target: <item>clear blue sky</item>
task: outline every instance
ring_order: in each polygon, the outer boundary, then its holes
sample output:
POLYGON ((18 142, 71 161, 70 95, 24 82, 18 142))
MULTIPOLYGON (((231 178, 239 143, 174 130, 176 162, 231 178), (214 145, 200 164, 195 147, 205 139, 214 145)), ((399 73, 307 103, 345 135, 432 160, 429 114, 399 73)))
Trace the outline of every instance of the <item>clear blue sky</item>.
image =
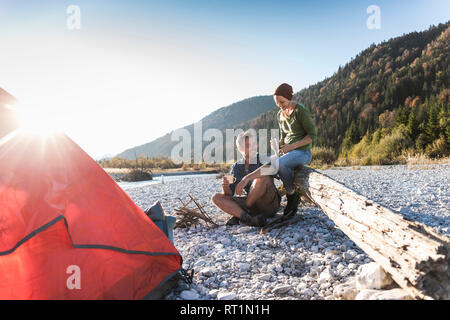
POLYGON ((271 94, 279 83, 288 82, 298 91, 331 75, 354 56, 372 44, 413 31, 421 31, 434 24, 443 23, 450 19, 450 0, 376 1, 212 1, 150 1, 78 0, 62 1, 34 0, 6 1, 0 0, 0 39, 2 46, 0 53, 0 85, 20 99, 39 106, 47 114, 64 122, 69 135, 94 157, 109 153, 117 153, 126 148, 147 142, 174 129, 194 122, 218 108, 252 96, 271 94), (66 11, 69 5, 78 5, 81 11, 81 30, 67 30, 66 21, 69 15, 66 11), (370 4, 381 8, 381 30, 369 30, 366 25, 369 14, 365 11, 370 4))

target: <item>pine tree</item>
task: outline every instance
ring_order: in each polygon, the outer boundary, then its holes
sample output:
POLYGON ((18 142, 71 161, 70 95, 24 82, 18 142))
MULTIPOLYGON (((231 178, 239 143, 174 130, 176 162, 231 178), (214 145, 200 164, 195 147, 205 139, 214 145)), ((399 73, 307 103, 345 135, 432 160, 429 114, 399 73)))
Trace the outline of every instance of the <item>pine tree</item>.
POLYGON ((441 107, 438 116, 439 128, 440 134, 444 136, 447 144, 447 148, 450 149, 450 117, 448 107, 448 105, 444 103, 441 103, 441 107))
POLYGON ((447 148, 450 149, 450 126, 449 124, 446 128, 445 132, 446 138, 447 148))
POLYGON ((407 107, 401 106, 398 110, 395 123, 397 125, 403 124, 406 125, 408 124, 408 116, 409 116, 407 107))
POLYGON ((410 113, 408 120, 407 129, 407 131, 411 139, 415 140, 419 133, 419 127, 418 129, 419 122, 418 124, 416 113, 416 109, 413 109, 410 113))
POLYGON ((428 120, 425 127, 425 132, 430 142, 434 141, 439 135, 439 126, 438 113, 437 108, 433 105, 432 105, 429 110, 428 115, 428 120))

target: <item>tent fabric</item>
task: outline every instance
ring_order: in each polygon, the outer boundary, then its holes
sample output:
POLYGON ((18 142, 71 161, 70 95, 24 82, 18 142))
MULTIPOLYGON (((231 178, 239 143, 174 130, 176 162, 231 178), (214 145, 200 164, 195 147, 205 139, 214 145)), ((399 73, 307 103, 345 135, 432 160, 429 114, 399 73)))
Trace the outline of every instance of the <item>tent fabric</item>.
POLYGON ((45 137, 17 133, 0 142, 0 299, 140 299, 181 268, 182 260, 181 255, 167 237, 146 215, 103 169, 66 135, 62 134, 45 137), (78 269, 78 286, 74 288, 70 283, 75 275, 71 273, 73 266, 78 269))

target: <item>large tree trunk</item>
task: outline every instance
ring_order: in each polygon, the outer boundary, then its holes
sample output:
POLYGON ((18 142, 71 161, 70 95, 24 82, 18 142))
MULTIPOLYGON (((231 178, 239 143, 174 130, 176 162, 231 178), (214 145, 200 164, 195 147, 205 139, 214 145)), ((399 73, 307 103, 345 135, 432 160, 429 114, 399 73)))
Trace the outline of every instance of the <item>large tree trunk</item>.
POLYGON ((392 211, 344 186, 330 178, 310 168, 304 167, 297 169, 295 175, 295 184, 304 191, 306 197, 322 209, 327 216, 352 240, 384 269, 398 285, 407 290, 415 299, 450 299, 450 239, 436 233, 426 226, 418 222, 406 220, 403 216, 392 211))

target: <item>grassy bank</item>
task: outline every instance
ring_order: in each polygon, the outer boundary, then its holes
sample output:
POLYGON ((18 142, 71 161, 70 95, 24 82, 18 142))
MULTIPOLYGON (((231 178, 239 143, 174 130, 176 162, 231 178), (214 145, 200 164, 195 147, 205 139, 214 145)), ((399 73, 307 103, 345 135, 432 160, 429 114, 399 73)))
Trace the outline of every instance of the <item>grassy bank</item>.
MULTIPOLYGON (((316 169, 326 169, 336 167, 352 167, 356 168, 368 165, 373 166, 402 164, 403 165, 433 165, 450 163, 450 157, 432 158, 426 154, 422 153, 416 153, 404 151, 395 156, 388 152, 376 148, 372 150, 365 149, 360 146, 356 146, 356 151, 352 154, 343 155, 337 156, 332 149, 320 147, 315 147, 312 149, 313 159, 309 167, 316 169), (376 157, 372 157, 375 152, 380 152, 376 157), (368 161, 368 159, 377 158, 377 161, 368 161)), ((229 172, 232 164, 218 164, 208 165, 204 163, 200 164, 181 165, 174 168, 166 168, 156 167, 148 168, 144 165, 138 167, 151 170, 151 174, 159 174, 183 172, 199 172, 204 173, 229 172)), ((122 175, 130 173, 134 168, 130 165, 136 162, 128 159, 128 163, 131 167, 103 167, 107 173, 115 175, 122 175)))
POLYGON ((378 148, 374 150, 367 150, 361 151, 362 148, 356 151, 356 154, 348 155, 335 156, 333 151, 331 149, 317 148, 320 150, 313 150, 313 159, 309 167, 316 169, 327 169, 335 167, 350 167, 357 168, 360 166, 373 166, 375 167, 385 165, 407 165, 411 166, 418 165, 431 165, 446 164, 450 163, 450 157, 432 158, 426 154, 422 153, 416 153, 405 151, 401 152, 397 155, 388 152, 384 152, 378 148), (375 152, 381 152, 378 154, 375 152))
MULTIPOLYGON (((428 139, 430 143, 426 144, 414 139, 408 127, 401 123, 394 127, 378 129, 372 133, 368 133, 356 144, 347 144, 338 154, 334 149, 323 147, 313 147, 311 151, 313 156, 310 166, 315 169, 325 169, 335 167, 346 167, 392 165, 429 165, 450 163, 450 150, 446 136, 436 134, 436 140, 428 139)), ((184 163, 176 164, 169 158, 150 158, 142 156, 134 160, 124 159, 116 157, 108 160, 103 160, 98 162, 109 174, 130 174, 135 170, 148 172, 152 174, 158 174, 184 172, 191 172, 214 173, 229 172, 231 164, 184 163)))

